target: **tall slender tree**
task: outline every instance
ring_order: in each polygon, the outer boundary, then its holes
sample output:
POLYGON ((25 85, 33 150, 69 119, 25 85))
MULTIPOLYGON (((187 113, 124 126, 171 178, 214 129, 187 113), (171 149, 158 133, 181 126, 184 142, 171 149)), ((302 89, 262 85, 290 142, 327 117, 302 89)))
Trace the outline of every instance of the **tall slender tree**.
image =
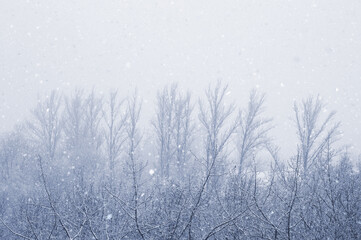
POLYGON ((33 121, 29 121, 28 125, 33 135, 42 147, 45 154, 50 160, 54 159, 58 145, 60 140, 62 129, 62 121, 60 116, 61 106, 62 101, 60 96, 58 92, 54 90, 46 97, 45 101, 39 101, 38 105, 32 112, 33 117, 33 121))

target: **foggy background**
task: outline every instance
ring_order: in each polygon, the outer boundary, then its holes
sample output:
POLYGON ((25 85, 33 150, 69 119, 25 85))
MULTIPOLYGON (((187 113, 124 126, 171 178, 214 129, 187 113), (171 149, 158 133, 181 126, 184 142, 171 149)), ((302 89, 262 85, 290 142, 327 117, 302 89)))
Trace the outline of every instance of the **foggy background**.
POLYGON ((341 1, 191 1, 124 1, 114 0, 102 1, 84 0, 40 1, 2 0, 0 4, 0 132, 8 131, 17 123, 29 116, 29 110, 35 107, 37 100, 54 88, 66 93, 72 92, 76 87, 95 90, 100 94, 116 87, 125 96, 138 88, 138 93, 143 99, 143 117, 151 116, 154 105, 156 92, 168 83, 178 82, 181 87, 193 91, 193 102, 204 95, 204 90, 210 83, 220 79, 225 83, 229 83, 231 92, 228 96, 239 106, 246 106, 250 88, 257 88, 266 94, 266 116, 273 117, 276 127, 273 136, 283 148, 296 147, 292 142, 296 135, 293 121, 293 101, 305 98, 310 94, 319 94, 327 104, 327 109, 337 111, 336 119, 342 122, 341 128, 344 132, 343 144, 353 143, 355 154, 360 154, 361 141, 360 137, 361 107, 360 99, 361 79, 361 2, 357 0, 341 1))

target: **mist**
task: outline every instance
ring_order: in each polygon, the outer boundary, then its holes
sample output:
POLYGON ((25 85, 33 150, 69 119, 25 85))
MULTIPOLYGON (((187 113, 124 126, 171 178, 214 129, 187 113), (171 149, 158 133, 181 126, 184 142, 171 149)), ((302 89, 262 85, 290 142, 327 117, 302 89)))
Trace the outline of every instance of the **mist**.
POLYGON ((361 3, 357 1, 234 1, 84 1, 15 1, 3 0, 0 9, 0 156, 1 164, 0 237, 7 239, 121 239, 251 239, 321 239, 334 238, 355 239, 360 238, 360 186, 361 106, 360 98, 361 82, 361 3), (211 100, 219 100, 217 111, 211 100))

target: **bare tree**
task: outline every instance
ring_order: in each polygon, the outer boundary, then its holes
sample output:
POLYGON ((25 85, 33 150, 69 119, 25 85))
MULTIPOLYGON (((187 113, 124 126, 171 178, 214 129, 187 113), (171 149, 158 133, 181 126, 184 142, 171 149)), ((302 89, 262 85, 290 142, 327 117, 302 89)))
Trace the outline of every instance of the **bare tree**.
POLYGON ((172 161, 174 153, 172 148, 173 144, 173 136, 175 124, 174 122, 175 114, 175 109, 177 90, 177 85, 173 84, 169 89, 165 87, 162 92, 158 92, 157 99, 157 117, 155 121, 153 121, 153 125, 157 135, 158 139, 160 164, 160 168, 161 178, 169 179, 170 162, 172 161))
POLYGON ((225 105, 224 101, 224 97, 226 96, 228 85, 222 87, 219 81, 213 90, 210 86, 206 92, 207 100, 205 104, 200 101, 199 106, 200 110, 199 119, 206 133, 205 142, 205 147, 206 155, 205 159, 206 167, 206 172, 210 171, 210 169, 213 169, 215 163, 220 160, 224 158, 221 154, 229 140, 231 136, 236 131, 238 124, 238 120, 232 123, 228 123, 229 119, 235 108, 233 104, 228 106, 225 105), (227 123, 229 125, 227 128, 227 123))
POLYGON ((36 108, 32 112, 34 118, 34 122, 28 122, 28 125, 31 131, 36 138, 43 147, 46 154, 49 159, 53 160, 58 146, 61 135, 62 128, 62 124, 60 116, 61 98, 57 92, 58 91, 53 90, 44 102, 39 102, 36 108))
POLYGON ((271 119, 267 119, 262 117, 265 94, 259 95, 254 89, 250 95, 247 109, 243 112, 240 112, 239 137, 239 143, 238 147, 239 157, 239 174, 243 173, 242 172, 244 163, 253 155, 257 153, 257 151, 264 147, 269 143, 269 139, 267 135, 271 127, 270 125, 271 119))
MULTIPOLYGON (((310 98, 303 102, 299 109, 295 103, 296 124, 299 141, 297 152, 290 159, 280 159, 279 148, 272 145, 269 136, 270 120, 263 117, 264 96, 251 91, 248 106, 238 117, 234 114, 235 106, 227 103, 228 87, 218 82, 216 86, 207 88, 205 101, 199 101, 198 128, 194 127, 190 94, 185 94, 173 85, 158 93, 156 117, 153 125, 157 142, 142 140, 143 135, 140 123, 141 105, 138 96, 134 95, 126 101, 119 100, 117 93, 112 91, 104 107, 94 91, 86 96, 81 90, 66 98, 63 116, 55 115, 63 121, 64 145, 59 144, 52 148, 45 148, 46 144, 52 145, 55 141, 47 141, 46 129, 53 129, 45 119, 50 119, 45 102, 39 104, 39 119, 32 122, 40 131, 32 131, 34 138, 27 138, 22 127, 0 138, 0 163, 5 169, 0 169, 0 173, 5 175, 0 182, 0 238, 11 239, 224 239, 359 239, 361 235, 360 225, 361 213, 361 174, 355 163, 352 155, 340 154, 336 144, 339 123, 334 123, 334 112, 323 117, 323 106, 319 99, 310 98), (146 174, 147 160, 158 162, 144 152, 152 147, 163 154, 163 178, 158 178, 153 168, 146 174), (106 161, 116 174, 121 167, 125 177, 120 177, 115 184, 109 185, 108 172, 100 168, 106 161), (259 170, 255 160, 261 159, 263 148, 267 149, 273 159, 270 168, 259 170), (238 154, 233 154, 234 146, 231 141, 238 132, 238 154), (53 150, 54 161, 45 161, 53 150), (253 171, 245 172, 246 162, 253 171), (36 158, 37 152, 44 157, 36 158)), ((59 136, 52 132, 50 140, 59 136)))
POLYGON ((141 182, 141 176, 146 164, 139 159, 138 152, 138 148, 141 141, 141 137, 138 126, 141 109, 141 103, 138 102, 138 97, 135 93, 128 101, 127 111, 128 117, 126 128, 127 139, 126 137, 127 149, 126 166, 125 170, 129 177, 129 188, 125 188, 125 192, 121 193, 121 195, 115 193, 107 189, 108 192, 120 206, 122 210, 129 219, 130 221, 125 231, 120 234, 122 234, 121 238, 136 238, 145 239, 147 229, 142 220, 142 208, 145 204, 144 195, 140 193, 141 182))
POLYGON ((175 136, 176 158, 176 162, 178 170, 180 174, 180 179, 183 179, 184 175, 184 168, 187 167, 187 162, 190 157, 190 150, 191 150, 190 146, 192 142, 192 137, 194 130, 194 126, 192 122, 191 116, 193 109, 191 105, 191 96, 189 92, 185 96, 179 95, 176 100, 175 109, 175 136))
POLYGON ((65 151, 69 160, 72 165, 74 170, 82 183, 81 186, 86 182, 85 177, 93 180, 89 182, 94 182, 95 178, 99 176, 96 175, 96 169, 101 167, 105 164, 100 159, 100 148, 102 141, 102 137, 100 133, 99 125, 101 119, 102 103, 101 99, 97 97, 93 90, 88 96, 84 96, 83 90, 76 90, 72 96, 66 99, 66 105, 63 117, 65 138, 65 151))
POLYGON ((193 239, 194 235, 192 227, 197 213, 198 212, 207 189, 215 190, 216 181, 211 179, 217 177, 217 168, 223 159, 224 162, 227 154, 223 154, 227 144, 237 127, 238 123, 237 121, 230 123, 227 128, 227 122, 234 110, 234 106, 232 105, 226 107, 224 101, 228 86, 222 87, 219 81, 214 89, 208 88, 206 94, 207 100, 205 105, 200 100, 199 104, 200 112, 199 119, 206 133, 205 151, 206 155, 204 159, 206 167, 204 176, 203 176, 199 187, 196 191, 192 200, 189 216, 180 234, 180 238, 188 231, 188 239, 193 239))
POLYGON ((110 170, 114 170, 115 163, 118 159, 120 154, 121 148, 126 139, 124 135, 126 121, 127 119, 126 111, 122 110, 124 100, 118 100, 118 93, 119 92, 115 91, 110 93, 108 101, 106 107, 103 111, 103 116, 105 124, 105 135, 109 165, 110 170))
POLYGON ((66 141, 69 148, 75 148, 80 145, 81 137, 83 134, 85 128, 84 123, 84 111, 83 104, 84 106, 83 99, 83 91, 79 90, 76 90, 73 96, 65 98, 65 113, 63 114, 64 120, 64 132, 66 136, 66 141))
MULTIPOLYGON (((3 179, 2 183, 5 185, 7 181, 6 180, 10 179, 11 175, 13 174, 13 170, 17 168, 19 165, 23 165, 22 160, 21 162, 22 155, 28 151, 29 145, 23 133, 26 127, 20 127, 15 130, 0 137, 0 163, 1 167, 0 174, 0 179, 3 179)), ((25 166, 20 166, 23 167, 25 166)))
POLYGON ((165 87, 162 92, 158 92, 157 99, 157 106, 156 119, 152 123, 156 133, 160 161, 161 177, 163 179, 168 179, 173 166, 176 166, 178 171, 182 174, 187 155, 189 154, 189 145, 191 141, 191 135, 193 128, 191 121, 192 106, 190 104, 190 93, 184 96, 180 93, 176 84, 174 84, 169 87, 165 87))
POLYGON ((133 216, 137 232, 138 232, 140 237, 144 240, 144 234, 141 226, 140 213, 139 211, 141 202, 140 201, 139 182, 141 177, 141 173, 145 166, 137 159, 136 154, 137 149, 141 140, 139 131, 137 125, 138 125, 141 108, 141 103, 138 103, 138 97, 135 93, 134 95, 128 103, 128 107, 129 121, 127 128, 128 145, 128 160, 127 164, 131 172, 132 179, 133 197, 132 201, 134 202, 132 207, 133 211, 133 216))
POLYGON ((299 147, 301 152, 303 168, 304 173, 307 174, 309 168, 313 163, 317 157, 323 150, 329 140, 337 135, 340 123, 331 124, 336 113, 334 112, 329 113, 325 119, 321 120, 321 115, 324 105, 321 101, 319 97, 310 97, 303 101, 302 100, 301 111, 298 106, 296 102, 294 105, 294 109, 297 128, 297 132, 299 140, 299 147))
POLYGON ((88 140, 88 145, 89 145, 97 150, 99 150, 99 148, 102 142, 102 137, 99 130, 99 127, 102 115, 101 116, 102 110, 102 99, 97 97, 95 94, 94 89, 93 89, 91 93, 86 98, 84 103, 85 117, 84 121, 85 125, 84 133, 88 140))

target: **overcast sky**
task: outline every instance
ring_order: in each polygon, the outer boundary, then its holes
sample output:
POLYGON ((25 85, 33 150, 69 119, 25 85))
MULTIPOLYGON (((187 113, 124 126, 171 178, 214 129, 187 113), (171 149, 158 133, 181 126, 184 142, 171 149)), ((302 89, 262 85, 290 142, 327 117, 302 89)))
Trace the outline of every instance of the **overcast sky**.
POLYGON ((52 89, 68 92, 77 87, 94 88, 100 93, 116 87, 125 95, 136 87, 145 101, 145 111, 154 105, 154 96, 157 90, 169 82, 178 82, 182 87, 191 89, 197 97, 209 83, 220 79, 230 84, 231 96, 239 106, 245 106, 249 90, 256 87, 267 94, 267 113, 275 119, 278 142, 290 144, 290 135, 296 133, 291 122, 293 101, 302 99, 311 94, 318 94, 328 103, 327 110, 338 110, 337 119, 341 121, 344 132, 344 143, 351 143, 356 147, 355 151, 360 154, 361 144, 361 104, 360 100, 361 78, 361 0, 288 1, 244 0, 201 1, 131 0, 127 1, 113 0, 41 0, 0 0, 0 131, 10 130, 16 122, 21 121, 28 116, 29 110, 35 106, 39 94, 44 95, 52 89))

